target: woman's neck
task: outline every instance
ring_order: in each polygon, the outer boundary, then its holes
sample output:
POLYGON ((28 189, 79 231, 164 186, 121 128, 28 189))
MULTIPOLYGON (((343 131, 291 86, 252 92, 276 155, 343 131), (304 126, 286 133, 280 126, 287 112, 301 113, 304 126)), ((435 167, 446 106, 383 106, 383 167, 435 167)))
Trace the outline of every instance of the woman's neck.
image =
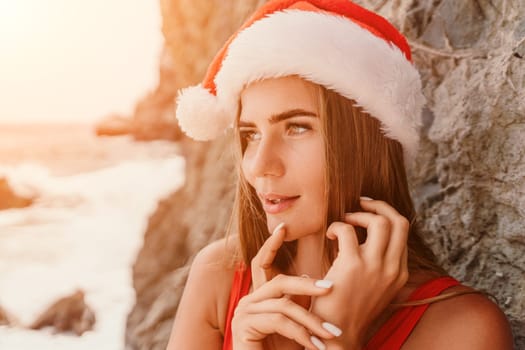
POLYGON ((327 270, 323 256, 324 235, 320 234, 313 234, 300 238, 297 242, 297 251, 291 267, 289 273, 300 276, 302 275, 306 275, 311 278, 322 279, 327 270))

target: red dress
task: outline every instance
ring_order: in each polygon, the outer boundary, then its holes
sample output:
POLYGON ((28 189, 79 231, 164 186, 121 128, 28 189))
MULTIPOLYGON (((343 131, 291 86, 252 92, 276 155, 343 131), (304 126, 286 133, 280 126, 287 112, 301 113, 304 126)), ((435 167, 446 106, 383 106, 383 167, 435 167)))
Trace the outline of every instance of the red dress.
MULTIPOLYGON (((386 322, 381 327, 367 344, 364 350, 395 350, 400 348, 406 340, 430 304, 422 304, 424 305, 406 307, 402 308, 393 314, 391 318, 386 322)), ((240 299, 249 293, 251 282, 251 273, 250 269, 244 269, 240 268, 235 271, 229 302, 226 321, 223 346, 222 350, 232 350, 232 342, 231 321, 233 317, 234 311, 240 299)), ((413 301, 437 296, 446 289, 460 284, 453 278, 446 276, 431 280, 421 286, 411 293, 407 301, 413 301)))

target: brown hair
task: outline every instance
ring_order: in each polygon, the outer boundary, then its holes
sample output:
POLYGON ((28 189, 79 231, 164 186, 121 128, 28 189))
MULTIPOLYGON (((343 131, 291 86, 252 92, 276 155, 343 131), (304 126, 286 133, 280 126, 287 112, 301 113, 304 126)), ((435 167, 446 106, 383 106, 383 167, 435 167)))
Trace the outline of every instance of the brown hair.
MULTIPOLYGON (((324 230, 334 221, 343 221, 344 213, 359 211, 359 196, 366 196, 387 202, 411 222, 408 243, 408 271, 428 270, 443 274, 447 273, 436 263, 434 254, 425 246, 417 232, 415 223, 416 213, 410 196, 404 163, 403 150, 399 142, 386 137, 382 131, 380 122, 359 108, 355 102, 344 97, 317 84, 320 116, 325 144, 326 174, 325 192, 328 205, 324 230)), ((240 244, 240 250, 244 263, 249 267, 251 261, 269 235, 266 223, 266 217, 255 191, 243 176, 240 164, 246 145, 235 130, 235 139, 238 162, 238 179, 232 223, 236 221, 240 244)), ((296 252, 296 243, 287 241, 277 254, 275 261, 276 267, 283 272, 290 268, 296 252)), ((330 265, 335 257, 335 243, 327 239, 323 248, 326 263, 330 265)), ((366 240, 366 231, 361 228, 356 228, 360 242, 366 240)))

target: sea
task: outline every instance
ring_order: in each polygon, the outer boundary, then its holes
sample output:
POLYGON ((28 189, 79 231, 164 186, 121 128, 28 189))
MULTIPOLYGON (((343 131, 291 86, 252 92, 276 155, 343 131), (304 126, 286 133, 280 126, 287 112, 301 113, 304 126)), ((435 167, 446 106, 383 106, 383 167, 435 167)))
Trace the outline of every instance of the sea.
POLYGON ((126 318, 135 301, 131 268, 141 247, 149 216, 155 211, 158 201, 183 185, 185 163, 177 143, 166 141, 136 142, 130 136, 98 137, 92 125, 84 124, 0 124, 0 178, 4 176, 17 194, 36 198, 32 206, 25 208, 0 211, 0 305, 19 320, 20 325, 15 327, 0 326, 0 350, 77 350, 123 350, 126 318), (78 336, 71 333, 54 334, 52 329, 28 330, 27 326, 48 306, 60 297, 71 294, 79 288, 85 291, 87 304, 95 311, 97 321, 93 330, 78 336))

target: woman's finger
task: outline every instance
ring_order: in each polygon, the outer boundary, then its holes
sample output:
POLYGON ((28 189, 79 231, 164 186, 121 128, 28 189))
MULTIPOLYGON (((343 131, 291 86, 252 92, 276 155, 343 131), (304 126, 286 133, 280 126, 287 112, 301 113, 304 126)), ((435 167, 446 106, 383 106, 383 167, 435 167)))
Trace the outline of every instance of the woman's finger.
POLYGON ((367 212, 358 212, 354 213, 347 213, 345 216, 345 222, 349 223, 349 224, 362 227, 367 230, 367 235, 366 240, 362 247, 368 254, 372 254, 376 258, 383 258, 385 255, 391 239, 391 225, 388 219, 383 216, 374 214, 367 212))
POLYGON ((297 295, 318 296, 323 295, 328 293, 332 287, 333 282, 326 280, 317 280, 309 278, 294 276, 290 276, 279 274, 270 281, 264 284, 255 292, 244 297, 246 303, 251 303, 273 298, 280 298, 286 295, 297 295))
POLYGON ((384 201, 371 199, 367 197, 360 197, 360 204, 363 209, 367 211, 372 212, 376 214, 383 215, 390 219, 400 215, 398 211, 390 205, 384 201))
POLYGON ((342 254, 346 256, 358 256, 359 252, 359 243, 357 238, 357 234, 355 230, 351 225, 341 222, 333 222, 328 228, 326 234, 329 239, 337 239, 338 242, 339 254, 342 254))
POLYGON ((268 269, 272 265, 276 255, 279 249, 282 245, 284 243, 285 233, 286 232, 284 223, 280 223, 274 230, 272 234, 263 245, 260 250, 261 256, 260 266, 265 269, 268 269))
POLYGON ((367 197, 361 197, 360 204, 363 209, 382 216, 386 217, 392 226, 390 242, 388 245, 386 254, 387 258, 397 261, 401 258, 404 246, 406 246, 410 226, 410 222, 393 207, 389 204, 383 201, 377 200, 367 199, 367 197))
MULTIPOLYGON (((300 344, 308 349, 319 349, 318 345, 312 343, 312 337, 306 328, 295 322, 289 319, 280 313, 263 313, 265 314, 251 315, 250 320, 251 328, 256 330, 261 333, 260 339, 272 334, 277 333, 300 344)), ((320 341, 317 337, 316 342, 320 341)))
POLYGON ((254 289, 256 289, 266 282, 272 279, 279 272, 272 265, 278 250, 282 245, 284 241, 285 233, 284 223, 280 223, 274 230, 272 234, 265 242, 259 250, 256 256, 252 260, 251 264, 252 280, 254 289))
POLYGON ((245 308, 245 312, 249 314, 272 313, 281 313, 288 318, 304 327, 313 333, 323 338, 330 339, 341 334, 341 331, 336 326, 323 321, 322 319, 287 298, 274 298, 251 304, 245 308))

